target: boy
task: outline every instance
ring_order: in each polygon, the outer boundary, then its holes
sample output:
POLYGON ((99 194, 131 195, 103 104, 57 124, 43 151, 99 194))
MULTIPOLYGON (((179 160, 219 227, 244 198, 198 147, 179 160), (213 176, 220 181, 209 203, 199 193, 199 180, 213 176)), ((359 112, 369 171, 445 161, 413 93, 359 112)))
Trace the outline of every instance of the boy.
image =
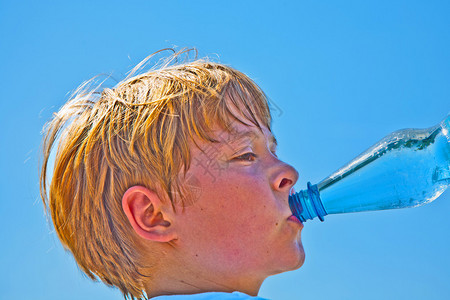
POLYGON ((271 132, 271 116, 265 95, 253 81, 238 71, 220 64, 199 60, 189 63, 170 65, 126 79, 112 89, 91 92, 84 84, 68 103, 64 105, 47 126, 44 141, 44 160, 41 175, 41 194, 62 244, 71 251, 82 270, 90 277, 119 288, 126 298, 187 299, 250 299, 256 296, 264 279, 271 275, 298 268, 303 264, 304 254, 299 234, 303 226, 290 212, 288 201, 289 192, 298 179, 298 171, 276 158, 276 141, 271 132), (57 147, 51 183, 47 190, 46 185, 50 151, 55 143, 57 147))

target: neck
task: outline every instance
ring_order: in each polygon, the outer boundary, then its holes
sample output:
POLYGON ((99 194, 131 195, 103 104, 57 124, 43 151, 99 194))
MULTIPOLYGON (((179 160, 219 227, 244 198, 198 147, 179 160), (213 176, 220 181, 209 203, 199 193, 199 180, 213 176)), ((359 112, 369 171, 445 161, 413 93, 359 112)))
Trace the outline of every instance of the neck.
POLYGON ((163 267, 159 268, 160 270, 155 272, 151 279, 146 286, 146 292, 149 298, 155 297, 161 295, 190 294, 209 292, 230 292, 238 291, 253 296, 257 295, 264 279, 247 278, 241 277, 236 274, 229 276, 212 271, 205 272, 195 268, 190 267, 186 263, 168 264, 171 266, 182 266, 173 271, 163 267))

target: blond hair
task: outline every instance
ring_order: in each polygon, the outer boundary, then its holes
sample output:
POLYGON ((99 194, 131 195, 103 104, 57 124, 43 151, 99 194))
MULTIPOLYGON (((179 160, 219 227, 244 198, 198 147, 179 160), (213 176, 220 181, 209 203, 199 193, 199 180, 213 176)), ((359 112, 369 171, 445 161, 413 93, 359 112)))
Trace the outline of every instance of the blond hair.
POLYGON ((184 202, 183 189, 179 181, 179 172, 188 170, 191 162, 189 144, 195 137, 212 142, 216 141, 211 134, 212 127, 217 124, 226 129, 233 120, 270 128, 271 117, 265 95, 254 82, 242 73, 224 65, 203 60, 180 64, 168 63, 162 67, 127 78, 112 88, 89 88, 91 81, 81 86, 72 97, 54 116, 44 129, 43 150, 43 161, 40 177, 41 195, 46 209, 50 212, 54 227, 64 247, 71 251, 80 268, 93 280, 99 279, 109 285, 118 287, 126 298, 145 298, 144 285, 150 277, 152 262, 146 261, 136 248, 139 240, 132 232, 131 226, 122 210, 121 199, 126 190, 133 185, 142 185, 158 192, 162 198, 170 200, 175 210, 175 201, 184 202), (50 154, 55 143, 57 147, 51 181, 47 188, 50 154))

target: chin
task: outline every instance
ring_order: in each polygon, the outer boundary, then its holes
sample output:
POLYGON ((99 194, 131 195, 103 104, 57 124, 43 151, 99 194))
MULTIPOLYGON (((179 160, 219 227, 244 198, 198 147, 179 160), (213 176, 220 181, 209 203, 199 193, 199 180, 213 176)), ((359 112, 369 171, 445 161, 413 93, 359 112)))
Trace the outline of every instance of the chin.
POLYGON ((298 270, 296 269, 298 269, 304 264, 305 260, 305 253, 302 244, 299 244, 297 255, 297 256, 294 263, 292 264, 292 268, 286 271, 298 270))
POLYGON ((298 269, 304 264, 305 258, 305 254, 303 246, 300 235, 299 235, 296 240, 293 244, 293 249, 291 250, 290 261, 289 266, 287 271, 290 271, 298 269))
POLYGON ((295 270, 296 270, 303 266, 303 265, 305 261, 305 254, 303 250, 303 247, 302 250, 302 254, 298 261, 297 265, 292 269, 295 270))
POLYGON ((280 268, 275 272, 272 275, 295 270, 299 269, 304 263, 305 259, 305 255, 303 247, 301 243, 296 247, 295 251, 290 252, 289 255, 285 255, 282 259, 280 258, 279 262, 281 262, 280 268))

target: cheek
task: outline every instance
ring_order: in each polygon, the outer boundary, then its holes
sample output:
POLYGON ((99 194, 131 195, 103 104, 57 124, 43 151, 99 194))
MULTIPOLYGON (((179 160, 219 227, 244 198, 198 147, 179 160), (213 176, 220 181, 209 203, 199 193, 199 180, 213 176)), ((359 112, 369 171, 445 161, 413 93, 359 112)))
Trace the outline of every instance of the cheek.
POLYGON ((202 183, 201 188, 201 196, 198 202, 195 204, 198 215, 194 226, 202 227, 201 231, 208 235, 210 239, 214 239, 219 243, 230 243, 237 241, 242 244, 247 241, 254 242, 265 232, 270 233, 276 226, 277 218, 280 208, 274 197, 267 179, 261 173, 256 170, 235 170, 228 168, 213 178, 207 172, 198 172, 195 174, 198 181, 202 183))
POLYGON ((267 183, 261 180, 259 181, 254 178, 251 180, 235 177, 228 180, 225 177, 222 186, 222 190, 212 194, 210 199, 214 202, 217 209, 215 216, 217 223, 212 225, 218 235, 224 238, 218 242, 236 243, 236 247, 246 244, 256 244, 264 239, 263 235, 272 233, 277 227, 277 216, 278 208, 268 187, 267 183), (234 178, 234 184, 230 183, 234 178))
POLYGON ((225 213, 236 222, 242 221, 244 223, 239 225, 248 225, 248 220, 267 215, 267 211, 277 203, 274 203, 272 193, 267 182, 261 178, 254 176, 245 176, 247 177, 236 175, 234 177, 232 172, 230 176, 221 178, 210 190, 210 200, 215 203, 217 207, 225 213))

